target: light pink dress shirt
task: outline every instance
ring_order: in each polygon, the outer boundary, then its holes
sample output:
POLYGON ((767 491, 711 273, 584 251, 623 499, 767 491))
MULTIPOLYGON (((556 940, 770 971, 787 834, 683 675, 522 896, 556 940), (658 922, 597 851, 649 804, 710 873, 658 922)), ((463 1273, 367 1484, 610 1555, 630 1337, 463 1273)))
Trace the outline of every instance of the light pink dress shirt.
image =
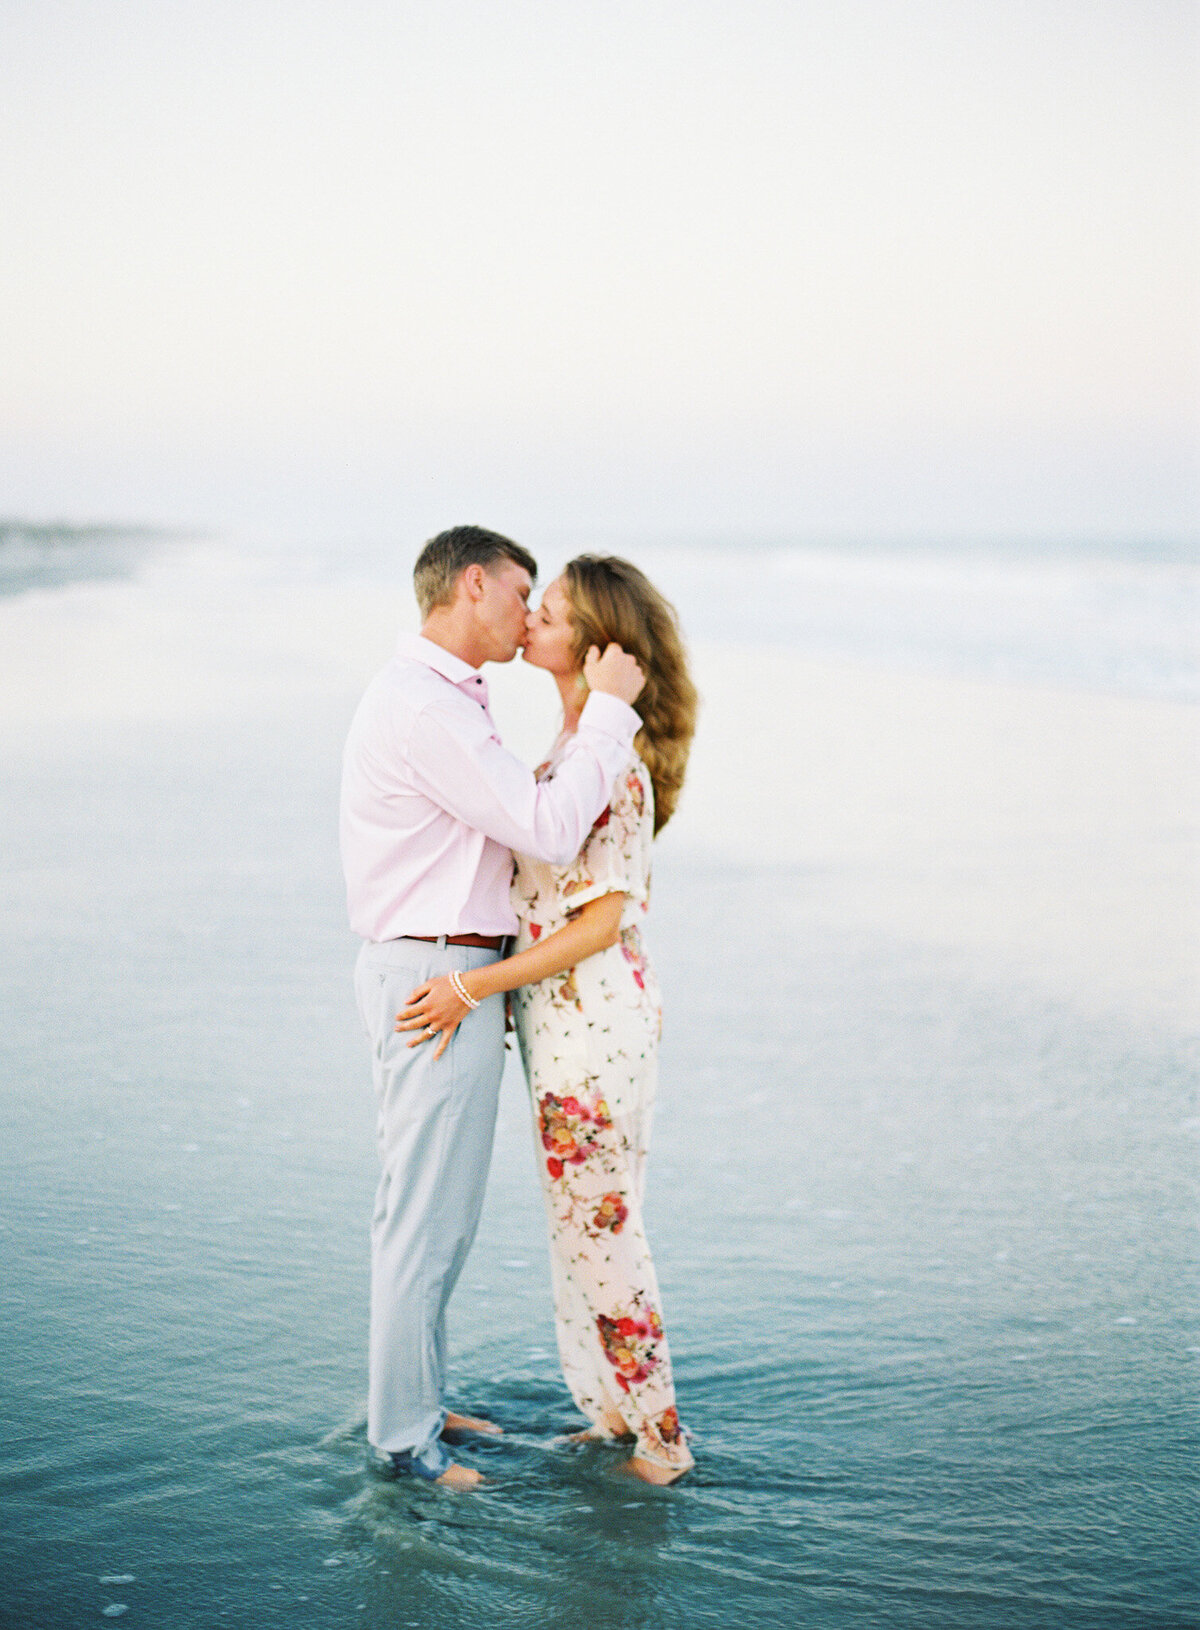
POLYGON ((352 723, 344 755, 341 810, 341 841, 351 928, 373 942, 413 935, 514 933, 518 924, 509 899, 513 848, 562 866, 574 858, 609 797, 615 776, 625 767, 640 720, 634 710, 615 697, 592 693, 573 741, 551 779, 538 784, 531 770, 503 748, 489 711, 486 680, 468 664, 421 636, 404 635, 394 658, 368 686, 352 723))

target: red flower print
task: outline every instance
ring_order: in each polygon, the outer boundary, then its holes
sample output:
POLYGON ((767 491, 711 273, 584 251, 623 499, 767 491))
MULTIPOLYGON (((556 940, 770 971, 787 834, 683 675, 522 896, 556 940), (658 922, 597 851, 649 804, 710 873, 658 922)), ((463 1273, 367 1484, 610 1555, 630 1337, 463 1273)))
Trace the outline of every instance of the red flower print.
POLYGON ((640 989, 645 990, 644 970, 645 962, 640 946, 640 938, 635 931, 626 930, 622 933, 620 943, 623 957, 630 964, 633 978, 640 989))
POLYGON ((594 823, 593 830, 600 830, 608 824, 611 816, 611 806, 606 806, 594 823))
POLYGON ((594 1215, 593 1226, 601 1232, 608 1228, 613 1234, 620 1233, 629 1212, 619 1193, 613 1192, 604 1195, 594 1215))
POLYGON ((591 1112, 574 1095, 561 1100, 552 1094, 546 1094, 539 1101, 538 1109, 539 1131, 542 1144, 548 1156, 547 1169, 555 1180, 561 1177, 565 1164, 582 1165, 598 1148, 595 1135, 611 1126, 606 1106, 601 1100, 591 1112))
POLYGON ((662 1334, 661 1324, 656 1315, 648 1313, 645 1318, 639 1319, 629 1315, 618 1317, 597 1314, 596 1325, 605 1358, 616 1372, 615 1380, 626 1392, 631 1385, 646 1381, 658 1366, 657 1340, 662 1334))
POLYGON ((542 929, 541 925, 536 923, 530 923, 529 928, 530 938, 533 940, 539 939, 542 929))
POLYGON ((669 1407, 657 1422, 660 1437, 665 1444, 672 1444, 678 1442, 681 1437, 681 1429, 677 1410, 673 1407, 669 1407))

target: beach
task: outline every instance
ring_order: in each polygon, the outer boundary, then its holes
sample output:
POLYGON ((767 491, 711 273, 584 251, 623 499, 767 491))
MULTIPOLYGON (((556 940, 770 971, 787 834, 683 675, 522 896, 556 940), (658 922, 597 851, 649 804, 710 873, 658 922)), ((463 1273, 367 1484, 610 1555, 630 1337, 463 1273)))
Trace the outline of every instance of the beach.
MULTIPOLYGON (((619 1455, 560 1441, 577 1422, 557 1371, 540 1208, 520 1069, 510 1059, 484 1221, 451 1310, 454 1401, 500 1419, 507 1436, 464 1451, 489 1481, 471 1500, 381 1480, 370 1468, 364 1428, 367 1228, 375 1171, 367 1057, 355 1014, 335 836, 339 746, 359 692, 413 616, 403 580, 208 547, 153 555, 131 578, 37 589, 0 601, 0 738, 9 792, 3 806, 3 1111, 5 1463, 4 1591, 8 1623, 39 1624, 127 1616, 130 1624, 602 1625, 1187 1626, 1197 1615, 1188 1445, 1200 1338, 1190 1319, 1196 1138, 1198 709, 1168 687, 1087 684, 1028 665, 1013 677, 801 638, 781 621, 721 631, 716 600, 684 609, 705 705, 681 812, 660 840, 648 937, 664 986, 666 1021, 648 1211, 684 1417, 695 1433, 696 1472, 671 1491, 647 1490, 621 1474, 619 1455)), ((534 763, 555 729, 550 687, 518 663, 488 676, 505 741, 534 763)))

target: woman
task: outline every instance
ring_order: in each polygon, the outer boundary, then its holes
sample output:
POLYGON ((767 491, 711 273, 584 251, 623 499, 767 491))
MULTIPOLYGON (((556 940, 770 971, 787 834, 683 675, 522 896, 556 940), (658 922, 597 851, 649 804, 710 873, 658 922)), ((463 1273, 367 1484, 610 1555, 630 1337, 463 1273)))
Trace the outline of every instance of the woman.
POLYGON ((642 1226, 644 1171, 654 1099, 660 1015, 657 982, 643 948, 638 921, 647 909, 651 841, 673 813, 683 780, 698 705, 673 609, 636 567, 616 557, 580 556, 546 589, 538 612, 530 614, 524 660, 554 676, 563 703, 563 728, 538 778, 551 777, 587 701, 582 662, 590 647, 616 642, 637 658, 647 678, 635 706, 643 721, 630 762, 574 863, 561 868, 518 855, 513 887, 520 928, 515 955, 488 967, 419 986, 397 1020, 397 1029, 418 1029, 417 1046, 431 1029, 442 1030, 439 1053, 472 1005, 500 991, 513 991, 516 1026, 530 1088, 540 1171, 549 1227, 559 1349, 567 1384, 590 1425, 585 1438, 635 1437, 631 1469, 649 1483, 671 1483, 693 1464, 678 1418, 654 1269, 642 1226))

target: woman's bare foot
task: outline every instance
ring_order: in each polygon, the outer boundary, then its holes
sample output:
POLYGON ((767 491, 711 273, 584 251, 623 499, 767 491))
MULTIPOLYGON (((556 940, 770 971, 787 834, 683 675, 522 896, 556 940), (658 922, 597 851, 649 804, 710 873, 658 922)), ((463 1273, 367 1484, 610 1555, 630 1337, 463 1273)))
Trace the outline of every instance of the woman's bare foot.
POLYGON ((458 1414, 451 1411, 447 1411, 442 1433, 467 1431, 487 1435, 503 1435, 503 1428, 488 1419, 458 1414))
POLYGON ((645 1482, 659 1486, 666 1486, 679 1479, 691 1468, 691 1464, 679 1467, 671 1467, 634 1455, 628 1463, 630 1472, 645 1482))
POLYGON ((621 1416, 614 1410, 605 1410, 599 1422, 584 1430, 570 1435, 569 1442, 609 1442, 615 1439, 628 1439, 634 1435, 630 1430, 621 1416))

